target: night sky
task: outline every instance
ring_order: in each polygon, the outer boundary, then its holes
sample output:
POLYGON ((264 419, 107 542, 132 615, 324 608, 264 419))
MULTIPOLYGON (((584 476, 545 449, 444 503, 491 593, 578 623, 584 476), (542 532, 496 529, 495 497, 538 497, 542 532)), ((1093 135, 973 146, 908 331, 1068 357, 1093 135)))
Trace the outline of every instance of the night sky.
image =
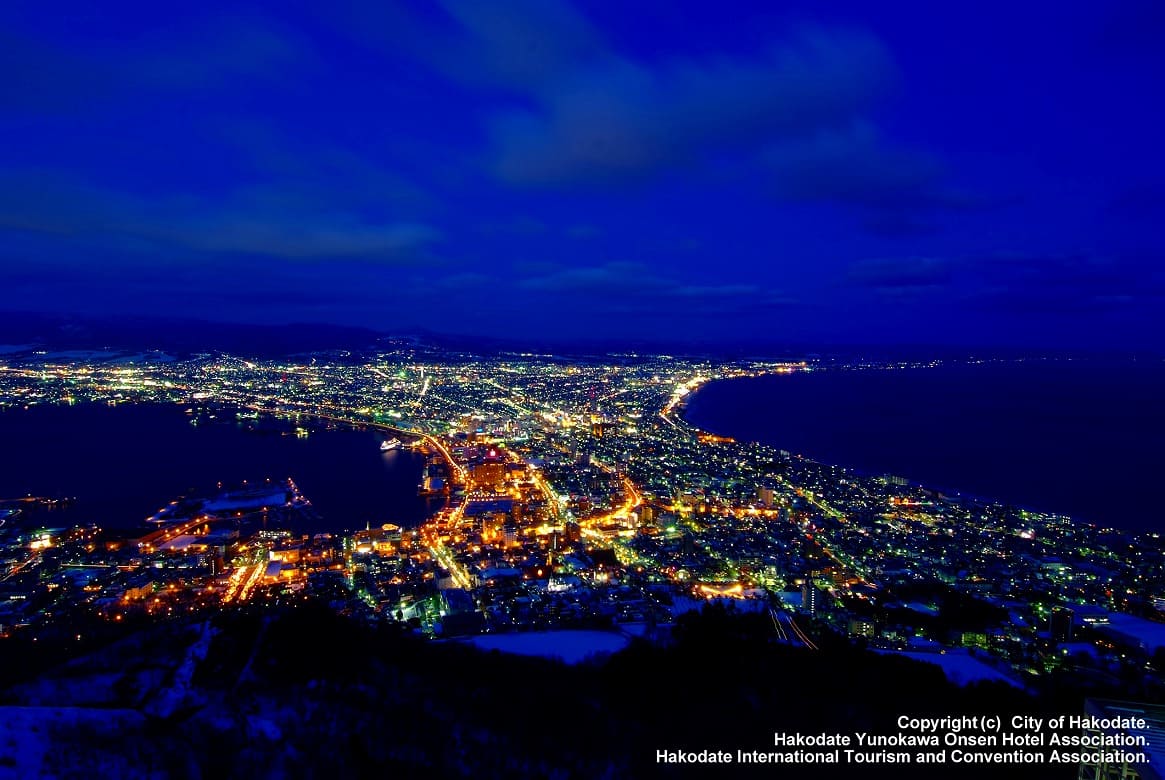
POLYGON ((52 3, 7 1, 0 15, 0 309, 171 316, 261 323, 316 322, 512 337, 825 342, 1157 349, 1165 332, 1165 153, 1165 3, 844 3, 616 2, 272 3, 52 3))

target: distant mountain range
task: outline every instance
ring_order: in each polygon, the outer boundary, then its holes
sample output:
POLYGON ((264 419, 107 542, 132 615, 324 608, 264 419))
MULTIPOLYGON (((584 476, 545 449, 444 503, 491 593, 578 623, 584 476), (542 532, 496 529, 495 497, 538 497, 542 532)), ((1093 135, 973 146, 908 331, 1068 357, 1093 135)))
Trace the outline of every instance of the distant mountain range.
MULTIPOLYGON (((604 355, 612 353, 663 354, 707 354, 740 356, 757 350, 755 343, 745 347, 722 344, 684 343, 663 341, 619 340, 570 341, 522 338, 498 338, 422 331, 392 332, 323 323, 295 323, 275 325, 217 322, 193 319, 124 316, 107 317, 0 311, 0 346, 24 346, 51 351, 86 350, 161 351, 178 355, 218 351, 257 357, 270 357, 339 350, 361 352, 409 345, 432 350, 494 354, 509 352, 568 355, 604 355)), ((760 350, 766 355, 792 354, 787 348, 767 346, 760 350)))
POLYGON ((157 350, 179 355, 199 352, 218 351, 263 357, 341 349, 371 349, 384 334, 365 328, 319 324, 300 323, 280 325, 239 324, 180 318, 98 317, 21 312, 0 312, 0 345, 28 345, 47 350, 157 350))
POLYGON ((0 311, 0 355, 16 347, 52 351, 70 350, 159 351, 178 356, 208 352, 222 352, 258 358, 337 351, 361 353, 407 347, 443 352, 464 352, 482 355, 513 353, 568 356, 659 355, 728 359, 833 359, 914 360, 939 358, 1053 356, 1048 350, 990 349, 943 345, 861 345, 784 343, 745 333, 737 342, 712 341, 693 336, 650 340, 632 339, 557 340, 524 336, 504 338, 415 330, 397 332, 323 323, 256 324, 223 322, 196 319, 125 316, 110 317, 18 311, 0 311))

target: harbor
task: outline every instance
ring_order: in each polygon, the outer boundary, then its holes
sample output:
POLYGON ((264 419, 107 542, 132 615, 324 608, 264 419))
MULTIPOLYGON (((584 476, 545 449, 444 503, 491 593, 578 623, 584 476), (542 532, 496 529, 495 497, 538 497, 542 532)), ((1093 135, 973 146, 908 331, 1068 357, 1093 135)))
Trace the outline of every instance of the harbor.
MULTIPOLYGON (((300 512, 296 520, 310 532, 336 532, 389 522, 414 527, 444 504, 443 492, 427 497, 418 495, 436 450, 419 446, 396 431, 401 447, 378 452, 387 432, 321 420, 281 421, 269 415, 237 418, 233 409, 198 410, 186 415, 182 406, 158 404, 111 407, 93 404, 37 408, 0 413, 0 437, 23 452, 0 476, 0 497, 12 499, 0 504, 0 510, 15 509, 43 525, 95 525, 116 529, 155 526, 188 509, 183 502, 230 489, 263 489, 292 478, 313 501, 311 513, 300 512), (60 450, 59 441, 73 442, 67 451, 60 450)), ((0 519, 13 521, 15 512, 0 519)))

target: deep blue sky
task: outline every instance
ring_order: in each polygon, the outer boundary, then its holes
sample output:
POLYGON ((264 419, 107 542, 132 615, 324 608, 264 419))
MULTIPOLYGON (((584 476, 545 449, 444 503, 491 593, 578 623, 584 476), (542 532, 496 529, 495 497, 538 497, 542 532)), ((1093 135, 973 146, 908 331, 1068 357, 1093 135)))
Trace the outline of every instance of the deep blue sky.
POLYGON ((121 311, 255 322, 317 321, 506 336, 680 338, 1160 348, 1165 330, 1165 152, 1165 6, 1160 3, 695 3, 446 2, 442 3, 9 3, 0 12, 0 307, 103 314, 121 311))

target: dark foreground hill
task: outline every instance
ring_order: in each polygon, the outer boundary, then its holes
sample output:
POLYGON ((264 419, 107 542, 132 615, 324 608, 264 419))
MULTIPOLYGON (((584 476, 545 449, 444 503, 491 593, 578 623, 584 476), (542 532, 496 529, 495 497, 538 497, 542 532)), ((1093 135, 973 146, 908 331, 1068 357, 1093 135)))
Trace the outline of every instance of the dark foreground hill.
MULTIPOLYGON (((0 776, 109 777, 557 777, 724 776, 716 768, 656 765, 656 750, 772 750, 773 732, 893 732, 898 715, 1034 712, 1054 707, 1005 685, 952 686, 935 667, 840 647, 814 652, 773 645, 760 617, 710 611, 681 620, 668 647, 638 643, 605 660, 568 666, 554 661, 482 652, 466 645, 425 640, 310 606, 225 614, 208 621, 154 625, 4 689, 0 710, 0 776)), ((764 766, 732 769, 732 776, 878 777, 879 771, 764 766)), ((886 776, 930 777, 934 768, 896 767, 886 776)), ((965 772, 945 766, 943 776, 982 776, 984 768, 965 772)), ((9 648, 3 664, 33 663, 9 648)), ((1066 775, 1029 766, 1026 777, 1066 775)))

